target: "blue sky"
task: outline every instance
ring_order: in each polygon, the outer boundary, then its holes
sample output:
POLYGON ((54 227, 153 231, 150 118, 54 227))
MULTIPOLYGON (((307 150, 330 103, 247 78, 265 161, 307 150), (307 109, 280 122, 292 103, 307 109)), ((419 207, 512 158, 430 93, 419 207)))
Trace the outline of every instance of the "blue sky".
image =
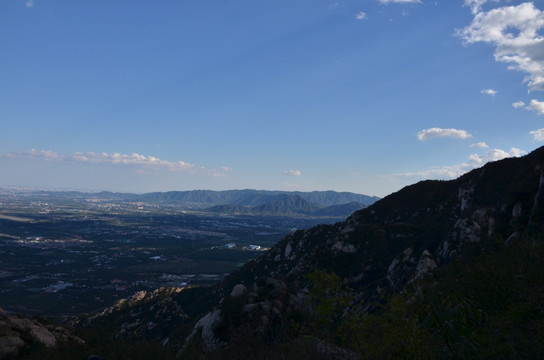
POLYGON ((133 1, 1 0, 0 13, 0 185, 13 186, 139 192, 202 189, 336 190, 383 196, 422 179, 451 179, 486 162, 530 152, 544 143, 544 1, 472 0, 288 0, 195 0, 133 1))

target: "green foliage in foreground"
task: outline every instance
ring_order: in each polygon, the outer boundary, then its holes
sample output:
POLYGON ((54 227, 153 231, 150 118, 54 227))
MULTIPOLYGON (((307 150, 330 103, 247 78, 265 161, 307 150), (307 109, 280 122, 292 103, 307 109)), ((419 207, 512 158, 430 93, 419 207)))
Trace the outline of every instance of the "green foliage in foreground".
POLYGON ((526 359, 535 359, 544 357, 544 253, 543 243, 519 240, 507 246, 495 244, 488 250, 461 257, 424 281, 411 285, 409 289, 386 300, 378 312, 371 314, 356 313, 354 304, 347 312, 346 301, 354 298, 354 292, 343 286, 336 275, 317 271, 311 277, 315 285, 311 298, 317 303, 315 317, 309 322, 311 332, 357 353, 364 359, 526 359), (344 319, 333 324, 333 320, 339 317, 344 319))

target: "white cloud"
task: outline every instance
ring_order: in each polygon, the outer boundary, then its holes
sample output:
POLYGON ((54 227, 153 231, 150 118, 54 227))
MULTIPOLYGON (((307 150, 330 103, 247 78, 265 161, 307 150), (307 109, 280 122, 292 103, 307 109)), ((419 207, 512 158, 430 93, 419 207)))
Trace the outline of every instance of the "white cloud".
POLYGON ((34 5, 34 0, 29 0, 25 2, 25 6, 29 8, 33 7, 34 5))
POLYGON ((529 109, 534 111, 541 115, 544 114, 544 102, 543 102, 533 99, 530 103, 528 107, 529 109))
POLYGON ((379 0, 379 2, 383 4, 398 3, 421 3, 421 0, 379 0))
POLYGON ((490 147, 484 142, 479 142, 477 143, 471 144, 470 147, 473 148, 480 148, 485 149, 490 147))
POLYGON ((457 34, 468 44, 479 42, 484 42, 495 46, 494 56, 496 61, 509 64, 508 69, 520 71, 527 74, 524 80, 528 85, 530 91, 535 90, 544 90, 544 38, 539 33, 544 27, 544 13, 535 7, 533 3, 528 2, 515 6, 504 6, 485 12, 480 12, 479 7, 486 1, 464 1, 472 7, 475 14, 472 24, 458 31, 457 34))
POLYGON ((129 165, 136 165, 160 167, 166 168, 173 171, 188 170, 194 170, 198 168, 197 166, 183 161, 178 161, 174 162, 160 159, 153 156, 147 156, 136 153, 130 155, 115 153, 110 154, 103 152, 104 153, 84 152, 86 153, 76 152, 70 158, 71 160, 79 162, 116 164, 129 165))
POLYGON ((542 129, 538 129, 533 131, 531 131, 529 133, 534 136, 533 137, 535 141, 544 141, 544 128, 540 128, 542 129))
POLYGON ((495 90, 490 88, 488 89, 482 89, 481 92, 483 94, 494 96, 499 92, 495 90))
POLYGON ((425 141, 434 138, 440 138, 447 137, 457 139, 467 139, 473 136, 464 130, 453 129, 431 128, 418 132, 417 136, 419 141, 425 141))
POLYGON ((59 161, 64 160, 64 156, 50 150, 42 150, 38 151, 35 149, 31 149, 24 152, 15 152, 4 154, 0 154, 2 156, 15 159, 18 158, 33 158, 46 160, 53 161, 59 161))
POLYGON ((480 12, 481 8, 481 6, 487 2, 489 0, 465 0, 464 5, 470 7, 473 14, 480 12))
POLYGON ((301 176, 302 174, 300 170, 287 170, 283 172, 284 175, 293 176, 301 176))
POLYGON ((483 155, 473 154, 469 156, 469 161, 468 165, 474 168, 481 166, 489 162, 500 160, 510 157, 518 157, 526 154, 526 152, 520 149, 512 147, 509 152, 499 149, 490 149, 487 153, 483 155))
POLYGON ((515 108, 520 108, 525 106, 525 103, 523 101, 520 101, 512 103, 512 106, 515 108))
POLYGON ((213 176, 224 176, 224 173, 232 170, 227 167, 222 167, 217 170, 211 170, 204 167, 182 161, 171 161, 163 160, 153 156, 146 156, 141 154, 135 153, 128 155, 127 154, 113 153, 77 152, 70 155, 64 155, 48 150, 39 150, 32 149, 25 152, 16 152, 0 155, 5 157, 17 159, 37 159, 49 161, 61 161, 69 163, 106 164, 117 166, 135 166, 150 169, 163 169, 175 172, 184 172, 192 174, 201 174, 213 176))
MULTIPOLYGON (((400 181, 398 180, 411 181, 429 179, 454 179, 476 168, 480 167, 489 162, 500 160, 511 157, 517 157, 525 155, 527 153, 520 149, 512 147, 509 152, 499 149, 491 149, 482 155, 478 154, 471 154, 466 162, 460 164, 443 166, 441 167, 433 167, 429 169, 420 171, 395 174, 386 176, 391 180, 400 181)), ((544 128, 542 132, 544 137, 544 128)))
POLYGON ((367 14, 365 12, 361 11, 359 12, 355 15, 355 18, 358 20, 362 20, 366 18, 367 16, 367 14))
POLYGON ((519 157, 523 156, 527 154, 527 152, 518 148, 512 147, 510 150, 509 155, 512 157, 519 157))

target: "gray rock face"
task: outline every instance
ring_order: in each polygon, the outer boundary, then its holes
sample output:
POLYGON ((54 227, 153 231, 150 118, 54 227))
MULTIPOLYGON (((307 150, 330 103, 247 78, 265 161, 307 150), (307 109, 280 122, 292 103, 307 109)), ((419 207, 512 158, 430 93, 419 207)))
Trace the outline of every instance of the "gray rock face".
POLYGON ((202 333, 202 339, 208 348, 214 349, 222 346, 226 344, 218 338, 215 334, 215 330, 216 330, 221 320, 221 310, 217 309, 209 313, 199 320, 195 326, 195 329, 201 329, 202 333))
POLYGON ((31 319, 9 314, 0 308, 0 360, 13 358, 18 355, 22 348, 33 342, 39 343, 49 347, 55 346, 60 341, 73 341, 82 344, 83 340, 70 334, 68 330, 59 326, 49 325, 47 326, 34 319, 31 319))
POLYGON ((39 342, 43 344, 47 347, 51 347, 56 345, 57 341, 55 337, 47 328, 42 325, 38 325, 34 324, 29 330, 31 336, 39 342))
POLYGON ((0 359, 8 359, 16 356, 25 344, 25 342, 17 335, 7 335, 0 337, 0 359))
POLYGON ((232 290, 230 294, 230 296, 235 297, 239 297, 243 295, 247 292, 247 288, 242 284, 237 284, 232 290))
POLYGON ((160 338, 162 342, 169 343, 169 335, 163 332, 161 328, 168 327, 172 327, 183 323, 188 317, 174 298, 178 294, 185 288, 175 287, 166 288, 162 287, 153 291, 140 291, 125 299, 121 299, 115 304, 96 314, 86 317, 79 322, 75 323, 74 326, 91 326, 95 323, 99 323, 112 321, 118 324, 115 333, 115 338, 126 338, 136 336, 140 338, 151 337, 160 338))
MULTIPOLYGON (((265 337, 271 326, 283 321, 282 317, 284 313, 293 309, 296 305, 297 301, 288 291, 286 284, 280 280, 268 277, 261 279, 254 283, 252 291, 248 292, 246 286, 239 284, 235 285, 228 296, 224 298, 221 305, 198 320, 191 334, 186 341, 186 345, 200 333, 202 342, 208 351, 216 349, 227 345, 229 338, 238 336, 242 333, 250 334, 257 337, 265 337), (236 329, 236 333, 229 333, 229 329, 236 329)), ((183 358, 183 350, 177 356, 183 358)))

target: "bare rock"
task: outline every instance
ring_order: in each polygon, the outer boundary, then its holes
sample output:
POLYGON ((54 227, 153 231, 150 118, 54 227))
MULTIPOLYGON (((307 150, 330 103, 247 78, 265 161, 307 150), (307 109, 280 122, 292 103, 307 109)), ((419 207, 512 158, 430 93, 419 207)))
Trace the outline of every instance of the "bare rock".
POLYGON ((243 295, 247 292, 247 287, 242 284, 238 284, 234 286, 230 294, 230 296, 235 297, 239 297, 243 295))
POLYGON ((6 336, 0 337, 0 360, 8 359, 18 355, 19 351, 25 344, 23 340, 17 336, 14 335, 10 336, 6 336))
POLYGON ((30 333, 33 338, 47 347, 51 347, 56 345, 57 342, 53 334, 46 328, 42 326, 37 325, 33 325, 30 329, 30 333))

